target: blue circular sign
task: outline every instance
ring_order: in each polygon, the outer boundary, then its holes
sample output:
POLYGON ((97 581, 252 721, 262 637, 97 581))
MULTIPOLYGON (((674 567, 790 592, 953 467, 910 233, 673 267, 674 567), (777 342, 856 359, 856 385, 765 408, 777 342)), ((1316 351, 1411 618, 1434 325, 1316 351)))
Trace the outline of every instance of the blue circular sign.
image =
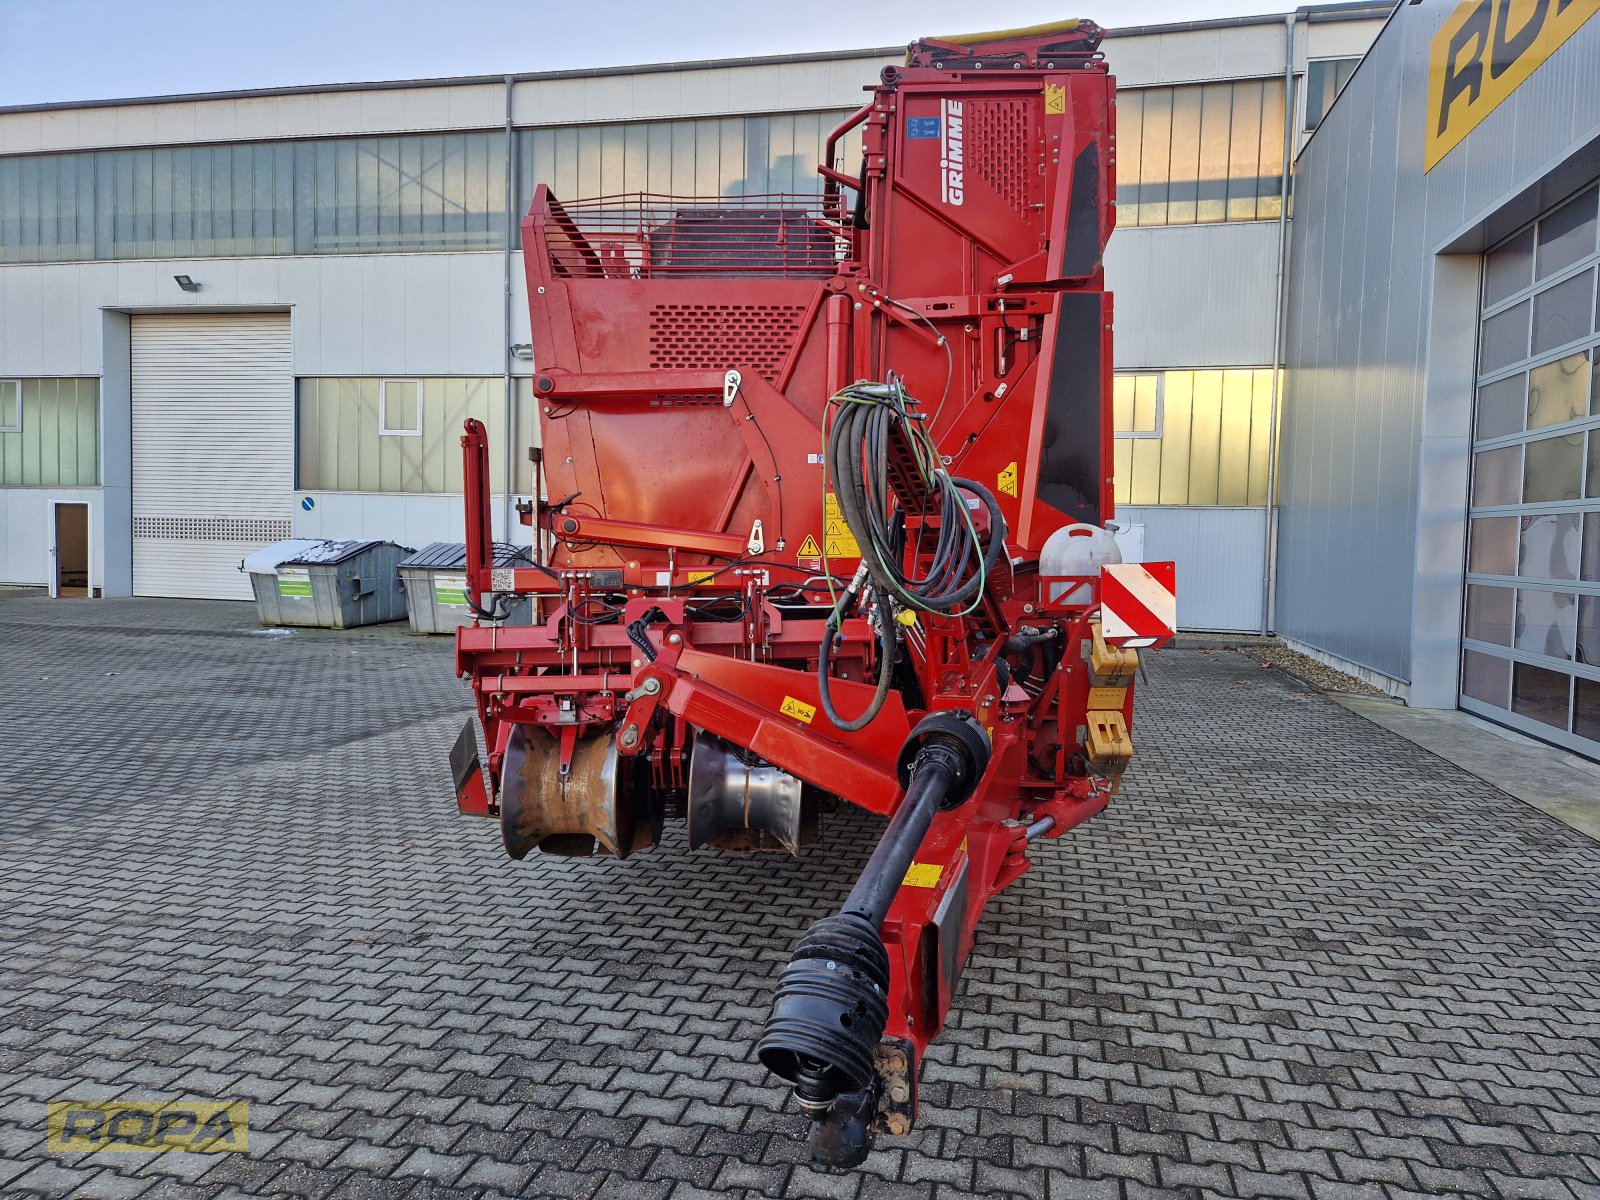
POLYGON ((301 505, 302 509, 309 512, 315 507, 315 499, 309 496, 305 496, 301 501, 301 505))

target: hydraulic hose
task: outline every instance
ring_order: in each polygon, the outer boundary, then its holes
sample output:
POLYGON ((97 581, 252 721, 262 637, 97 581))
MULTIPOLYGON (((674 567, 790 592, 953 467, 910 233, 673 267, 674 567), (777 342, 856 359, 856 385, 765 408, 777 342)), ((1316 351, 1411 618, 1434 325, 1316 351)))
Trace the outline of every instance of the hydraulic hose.
POLYGON ((879 671, 876 690, 866 709, 856 718, 846 720, 839 715, 833 704, 830 689, 830 676, 832 645, 838 631, 837 612, 826 621, 818 650, 818 669, 819 703, 830 722, 838 729, 845 732, 854 732, 866 727, 881 711, 891 690, 893 669, 898 646, 897 625, 889 621, 884 621, 885 631, 880 639, 880 654, 879 671))
MULTIPOLYGON (((842 732, 858 731, 875 719, 888 698, 900 634, 893 617, 898 608, 959 615, 975 608, 1005 549, 1006 523, 995 496, 977 481, 949 476, 913 400, 893 377, 887 384, 856 383, 834 395, 827 425, 825 458, 843 519, 861 548, 861 562, 854 579, 825 623, 818 655, 819 700, 827 718, 842 732), (832 701, 829 677, 835 637, 860 587, 869 577, 878 593, 882 618, 878 686, 864 713, 849 720, 840 717, 832 701), (889 456, 892 440, 902 454, 908 447, 925 492, 918 515, 925 519, 937 512, 937 534, 921 578, 906 570, 905 516, 898 506, 913 500, 896 495, 889 482, 889 456), (963 492, 975 496, 988 512, 990 534, 986 548, 982 543, 963 492)), ((912 555, 913 563, 923 558, 920 545, 912 555)))
POLYGON ((913 401, 896 380, 886 384, 855 384, 835 395, 836 414, 831 408, 825 459, 843 518, 862 549, 862 561, 883 596, 891 596, 905 607, 927 612, 956 613, 972 610, 1005 549, 1006 525, 996 498, 982 483, 949 475, 913 401), (892 434, 910 451, 927 493, 918 511, 894 513, 896 498, 889 484, 889 453, 892 434), (922 577, 911 576, 903 566, 903 520, 910 514, 926 518, 938 514, 938 532, 922 577), (990 524, 989 546, 983 549, 963 493, 976 497, 986 508, 990 524))

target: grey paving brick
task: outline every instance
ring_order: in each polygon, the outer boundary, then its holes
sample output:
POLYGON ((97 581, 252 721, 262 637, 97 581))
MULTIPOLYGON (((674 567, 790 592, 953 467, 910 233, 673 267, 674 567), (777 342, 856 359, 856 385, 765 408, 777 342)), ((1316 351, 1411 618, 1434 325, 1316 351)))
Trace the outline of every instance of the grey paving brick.
MULTIPOLYGON (((101 1170, 74 1185, 71 1195, 86 1200, 133 1200, 152 1188, 158 1181, 154 1179, 118 1174, 109 1170, 101 1170)), ((215 1179, 207 1182, 215 1183, 215 1179)))
POLYGON ((519 1196, 540 1173, 540 1168, 534 1163, 511 1163, 481 1156, 471 1164, 458 1180, 461 1185, 492 1189, 519 1196))
POLYGON ((270 1181, 271 1194, 300 1198, 304 1200, 324 1200, 346 1179, 345 1172, 335 1169, 329 1169, 303 1164, 291 1163, 270 1181))
POLYGON ((436 1153, 425 1148, 418 1147, 395 1169, 397 1175, 422 1176, 430 1182, 449 1185, 462 1175, 474 1162, 473 1157, 436 1153))

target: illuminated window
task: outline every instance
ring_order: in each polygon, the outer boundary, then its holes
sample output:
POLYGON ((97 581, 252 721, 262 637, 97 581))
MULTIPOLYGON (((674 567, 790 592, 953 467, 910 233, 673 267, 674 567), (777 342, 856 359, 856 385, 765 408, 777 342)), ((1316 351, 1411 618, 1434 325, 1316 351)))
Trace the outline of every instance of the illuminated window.
POLYGON ((1115 435, 1120 438, 1159 438, 1161 434, 1163 376, 1159 373, 1119 374, 1114 378, 1113 405, 1115 435))
POLYGON ((1281 80, 1249 80, 1169 87, 1120 90, 1117 94, 1117 222, 1119 226, 1159 226, 1243 220, 1277 219, 1280 212, 1285 129, 1284 88, 1281 80))
POLYGON ((1272 373, 1270 368, 1175 370, 1118 375, 1113 389, 1115 501, 1118 505, 1259 506, 1266 503, 1268 457, 1271 433, 1272 373))

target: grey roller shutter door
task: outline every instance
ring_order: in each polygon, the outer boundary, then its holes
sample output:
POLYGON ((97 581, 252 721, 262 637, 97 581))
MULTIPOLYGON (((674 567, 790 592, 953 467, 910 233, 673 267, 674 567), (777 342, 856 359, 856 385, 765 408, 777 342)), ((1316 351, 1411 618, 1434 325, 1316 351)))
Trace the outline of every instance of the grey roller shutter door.
POLYGON ((237 569, 244 554, 290 534, 294 456, 294 387, 289 316, 285 314, 146 316, 132 318, 132 529, 134 590, 137 595, 250 600, 250 580, 237 569))

